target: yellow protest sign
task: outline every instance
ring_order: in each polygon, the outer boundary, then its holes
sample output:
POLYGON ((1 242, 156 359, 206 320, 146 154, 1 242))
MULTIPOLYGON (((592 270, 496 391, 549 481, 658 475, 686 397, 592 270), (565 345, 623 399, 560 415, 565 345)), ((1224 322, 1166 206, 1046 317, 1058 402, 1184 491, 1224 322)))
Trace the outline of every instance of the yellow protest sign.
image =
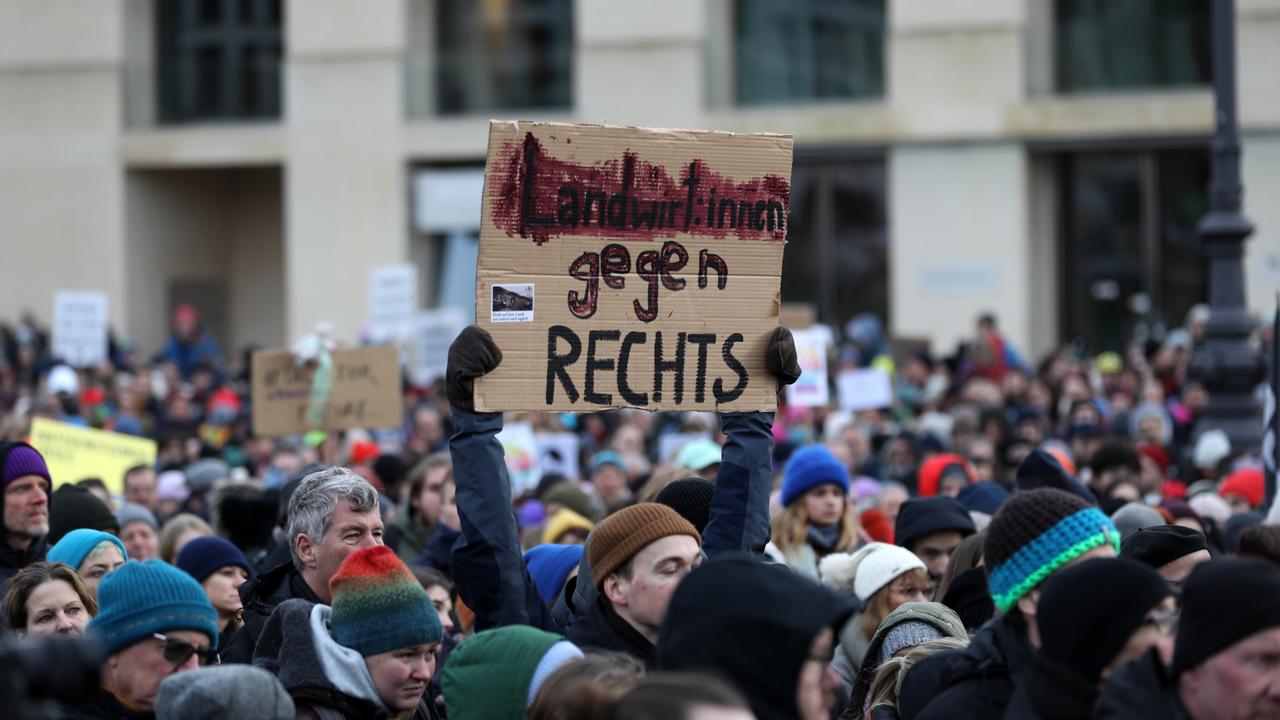
POLYGON ((123 494, 123 474, 130 468, 140 465, 154 466, 157 454, 157 444, 153 440, 100 430, 81 427, 37 417, 33 422, 30 444, 42 454, 49 469, 55 487, 92 477, 101 478, 112 494, 123 494))

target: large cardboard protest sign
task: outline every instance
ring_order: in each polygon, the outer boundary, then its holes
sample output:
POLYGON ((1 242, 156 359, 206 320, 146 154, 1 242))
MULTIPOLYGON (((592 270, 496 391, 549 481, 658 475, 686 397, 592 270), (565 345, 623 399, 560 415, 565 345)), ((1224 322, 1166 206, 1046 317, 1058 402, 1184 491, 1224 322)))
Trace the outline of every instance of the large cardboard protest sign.
POLYGON ((397 350, 393 346, 335 350, 330 354, 331 366, 328 377, 318 392, 324 400, 323 420, 313 423, 308 412, 316 392, 316 367, 314 363, 299 364, 288 350, 272 350, 255 352, 252 362, 252 389, 254 433, 269 437, 301 433, 313 430, 341 430, 353 428, 381 428, 399 426, 403 415, 403 392, 397 350))
POLYGON ((491 122, 477 268, 477 324, 492 333, 505 358, 499 368, 475 383, 476 405, 480 410, 594 410, 612 407, 749 411, 775 408, 777 386, 765 365, 767 340, 778 322, 781 265, 788 223, 792 145, 791 136, 497 121, 491 122))
POLYGON ((93 477, 100 478, 112 493, 119 494, 123 492, 123 477, 127 470, 139 465, 154 466, 157 455, 157 443, 153 440, 73 425, 42 418, 34 418, 29 442, 43 455, 55 487, 93 477))

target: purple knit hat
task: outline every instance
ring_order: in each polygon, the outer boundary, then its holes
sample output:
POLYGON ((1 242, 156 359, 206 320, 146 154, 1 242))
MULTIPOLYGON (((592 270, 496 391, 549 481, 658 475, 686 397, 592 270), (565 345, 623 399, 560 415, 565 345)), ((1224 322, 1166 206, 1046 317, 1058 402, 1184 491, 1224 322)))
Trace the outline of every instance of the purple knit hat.
POLYGON ((0 473, 0 487, 5 487, 11 482, 19 478, 30 475, 41 476, 52 484, 52 480, 46 464, 40 453, 28 444, 19 442, 0 444, 0 462, 2 466, 0 473))

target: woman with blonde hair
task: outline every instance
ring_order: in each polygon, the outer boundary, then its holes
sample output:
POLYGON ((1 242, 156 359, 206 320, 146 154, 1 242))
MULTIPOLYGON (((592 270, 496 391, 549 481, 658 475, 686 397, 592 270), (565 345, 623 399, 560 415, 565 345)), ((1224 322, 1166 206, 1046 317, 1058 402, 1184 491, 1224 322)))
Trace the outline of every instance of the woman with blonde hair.
POLYGON ((940 652, 966 648, 968 641, 951 637, 947 637, 915 646, 904 655, 891 658, 878 669, 869 691, 868 710, 864 716, 860 708, 855 709, 851 704, 841 716, 841 720, 860 720, 864 717, 868 720, 896 720, 900 717, 898 708, 902 690, 903 681, 911 668, 923 659, 940 652))
POLYGON ((178 555, 186 544, 197 537, 210 536, 214 534, 210 526, 198 516, 188 513, 182 513, 171 518, 165 523, 160 535, 159 550, 159 557, 167 563, 174 564, 178 555))
POLYGON ((852 552, 863 538, 853 505, 849 502, 850 476, 847 467, 824 445, 810 445, 795 452, 786 465, 780 498, 784 509, 773 520, 771 554, 799 573, 816 579, 819 575, 818 564, 828 554, 852 552))

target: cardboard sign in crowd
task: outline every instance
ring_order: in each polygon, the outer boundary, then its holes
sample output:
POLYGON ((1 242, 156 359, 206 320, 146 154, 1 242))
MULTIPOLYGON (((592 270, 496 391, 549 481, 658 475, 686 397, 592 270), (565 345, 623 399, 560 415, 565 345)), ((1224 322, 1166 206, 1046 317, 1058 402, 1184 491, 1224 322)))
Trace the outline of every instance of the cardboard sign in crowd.
POLYGON ((500 368, 475 383, 476 406, 483 411, 530 410, 590 411, 612 407, 745 411, 774 409, 777 387, 765 364, 767 340, 778 324, 781 267, 789 216, 792 144, 791 136, 495 121, 490 127, 477 272, 477 323, 491 333, 505 356, 500 368))
POLYGON ((252 361, 253 426, 255 434, 266 437, 284 436, 315 430, 334 430, 397 427, 403 418, 403 392, 397 350, 390 346, 334 350, 323 419, 313 424, 308 417, 316 371, 314 364, 298 363, 291 352, 284 350, 255 351, 252 361))

